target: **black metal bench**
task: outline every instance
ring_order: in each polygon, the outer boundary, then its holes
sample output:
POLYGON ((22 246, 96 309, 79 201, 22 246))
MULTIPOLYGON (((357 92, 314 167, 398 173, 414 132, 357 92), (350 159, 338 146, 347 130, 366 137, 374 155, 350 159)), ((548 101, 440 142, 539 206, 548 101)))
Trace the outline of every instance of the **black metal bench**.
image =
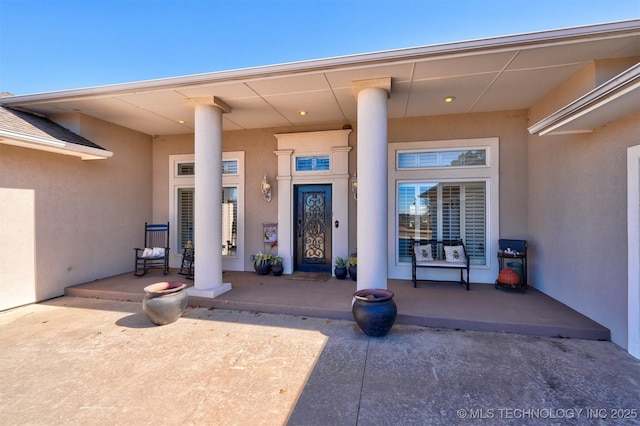
POLYGON ((412 266, 412 280, 415 288, 417 285, 417 281, 443 281, 441 280, 417 280, 417 268, 432 268, 455 269, 460 270, 460 283, 466 286, 466 290, 470 290, 469 283, 469 275, 470 267, 469 256, 462 240, 417 240, 412 238, 410 243, 412 266), (445 251, 449 251, 450 257, 445 256, 445 251), (466 269, 466 281, 464 278, 463 273, 466 269), (461 247, 462 254, 456 247, 461 247))

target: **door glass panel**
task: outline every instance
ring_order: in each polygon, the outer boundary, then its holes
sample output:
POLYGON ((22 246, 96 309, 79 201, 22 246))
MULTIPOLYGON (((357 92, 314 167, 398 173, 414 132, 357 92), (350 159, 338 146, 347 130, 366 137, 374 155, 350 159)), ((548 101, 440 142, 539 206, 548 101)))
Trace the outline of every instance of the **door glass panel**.
POLYGON ((194 236, 194 188, 178 188, 178 212, 177 216, 178 228, 178 240, 179 244, 178 251, 180 254, 184 249, 185 245, 189 241, 193 242, 194 236))
POLYGON ((326 232, 325 221, 325 208, 326 202, 324 193, 312 192, 303 192, 302 199, 303 203, 302 208, 303 219, 302 226, 303 252, 303 261, 306 263, 324 263, 325 243, 325 236, 326 232))
POLYGON ((222 254, 228 256, 232 256, 237 254, 237 232, 238 210, 237 206, 238 202, 238 191, 236 187, 224 187, 222 195, 222 248, 223 246, 222 254))
POLYGON ((296 250, 296 262, 295 269, 302 271, 331 271, 331 245, 332 241, 331 216, 331 185, 304 185, 296 188, 296 233, 297 237, 296 250))

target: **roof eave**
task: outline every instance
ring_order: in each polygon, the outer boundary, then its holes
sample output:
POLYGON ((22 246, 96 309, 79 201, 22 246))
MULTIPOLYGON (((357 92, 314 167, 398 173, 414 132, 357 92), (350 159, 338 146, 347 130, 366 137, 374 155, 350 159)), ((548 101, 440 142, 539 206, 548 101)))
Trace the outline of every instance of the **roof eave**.
MULTIPOLYGON (((538 134, 539 136, 584 133, 592 132, 598 125, 604 124, 595 118, 589 121, 589 115, 594 117, 598 111, 623 98, 637 96, 640 91, 640 62, 601 85, 528 128, 529 134, 538 134), (579 119, 583 119, 588 125, 577 128, 569 127, 579 119)), ((616 116, 621 117, 633 111, 635 104, 635 110, 638 110, 638 105, 631 101, 629 111, 620 108, 616 112, 616 116)))
POLYGON ((531 33, 417 47, 335 57, 329 58, 215 72, 107 85, 34 94, 20 95, 2 98, 0 102, 9 106, 54 100, 81 98, 89 96, 106 96, 121 93, 127 93, 213 83, 243 79, 257 79, 271 76, 320 71, 350 66, 365 66, 371 64, 409 60, 417 58, 451 54, 462 54, 477 51, 551 42, 589 37, 610 37, 634 31, 640 31, 640 19, 531 33))
POLYGON ((0 143, 48 152, 78 157, 83 160, 97 160, 110 158, 114 154, 110 151, 86 146, 63 141, 55 139, 41 138, 17 133, 8 131, 0 130, 0 143))

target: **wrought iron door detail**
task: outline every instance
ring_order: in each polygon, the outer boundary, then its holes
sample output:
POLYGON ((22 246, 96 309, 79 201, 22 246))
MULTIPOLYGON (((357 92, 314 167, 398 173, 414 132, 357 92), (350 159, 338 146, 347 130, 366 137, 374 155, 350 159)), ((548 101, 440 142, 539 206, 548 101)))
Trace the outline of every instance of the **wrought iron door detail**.
POLYGON ((303 247, 302 253, 303 257, 303 262, 309 264, 325 264, 326 240, 326 195, 324 191, 302 191, 302 205, 300 210, 302 215, 300 230, 303 247))
POLYGON ((295 186, 294 190, 295 196, 294 211, 295 223, 294 270, 309 272, 331 272, 332 246, 332 186, 325 184, 305 184, 295 186))

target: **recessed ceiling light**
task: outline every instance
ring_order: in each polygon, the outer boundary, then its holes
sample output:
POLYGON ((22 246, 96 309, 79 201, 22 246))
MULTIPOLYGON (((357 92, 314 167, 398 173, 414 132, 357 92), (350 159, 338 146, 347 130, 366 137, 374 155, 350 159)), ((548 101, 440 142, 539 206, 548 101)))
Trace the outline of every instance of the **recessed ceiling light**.
POLYGON ((448 96, 450 97, 445 97, 444 99, 445 103, 450 103, 454 102, 456 98, 452 96, 448 96))
POLYGON ((307 111, 301 110, 300 112, 299 110, 299 115, 303 116, 307 115, 307 111))
POLYGON ((184 124, 186 122, 183 120, 178 120, 179 125, 180 124, 184 124))

